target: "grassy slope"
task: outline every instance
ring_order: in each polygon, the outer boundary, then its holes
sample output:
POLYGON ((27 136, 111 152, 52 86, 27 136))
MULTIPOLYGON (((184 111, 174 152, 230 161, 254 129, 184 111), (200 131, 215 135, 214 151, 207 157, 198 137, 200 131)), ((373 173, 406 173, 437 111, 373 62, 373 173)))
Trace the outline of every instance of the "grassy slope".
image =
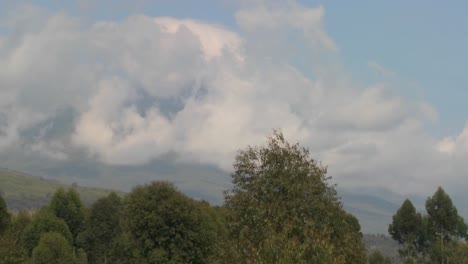
MULTIPOLYGON (((66 188, 71 187, 57 181, 33 176, 19 172, 6 169, 0 169, 0 193, 7 203, 11 210, 34 210, 48 203, 49 199, 58 188, 62 187, 66 188)), ((112 190, 97 188, 77 186, 76 188, 85 204, 89 204, 101 197, 108 195, 112 190)), ((118 194, 123 195, 123 193, 118 194)))

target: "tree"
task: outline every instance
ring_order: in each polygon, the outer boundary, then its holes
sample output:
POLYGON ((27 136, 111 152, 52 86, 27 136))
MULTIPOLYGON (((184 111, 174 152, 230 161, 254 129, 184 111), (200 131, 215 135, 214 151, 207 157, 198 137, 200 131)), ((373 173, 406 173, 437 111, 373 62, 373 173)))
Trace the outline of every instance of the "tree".
POLYGON ((0 195, 0 235, 6 230, 10 221, 10 214, 8 213, 8 209, 6 204, 2 197, 0 195))
POLYGON ((393 217, 393 220, 389 227, 388 231, 391 237, 404 247, 403 249, 399 251, 400 255, 405 259, 418 259, 418 253, 422 253, 422 246, 425 242, 421 240, 424 230, 422 229, 423 225, 422 226, 423 222, 421 214, 417 212, 415 208, 409 199, 406 199, 393 217))
POLYGON ((428 231, 432 234, 433 244, 432 248, 431 259, 436 259, 440 260, 440 263, 447 263, 450 258, 450 250, 448 250, 447 246, 452 240, 466 237, 466 225, 462 217, 458 215, 458 212, 451 199, 447 193, 439 186, 433 196, 428 198, 426 202, 426 208, 428 215, 428 231))
POLYGON ((136 187, 127 197, 124 209, 125 229, 136 243, 140 251, 141 256, 151 263, 205 263, 213 248, 213 243, 216 235, 210 224, 205 223, 210 220, 197 205, 196 202, 179 192, 172 184, 165 182, 154 182, 150 184, 136 187))
POLYGON ((32 255, 32 264, 55 264, 74 263, 73 251, 71 246, 65 238, 59 233, 51 232, 53 233, 44 233, 41 237, 38 246, 34 248, 32 255))
POLYGON ((47 208, 44 208, 34 216, 33 220, 26 228, 22 236, 23 244, 29 256, 31 256, 33 250, 38 244, 42 234, 52 232, 61 234, 69 244, 72 244, 72 235, 66 224, 63 219, 58 218, 50 212, 47 208))
POLYGON ((375 249, 369 254, 368 261, 368 263, 371 264, 391 264, 391 260, 387 257, 384 256, 379 250, 375 249))
POLYGON ((24 212, 20 212, 17 214, 12 216, 11 222, 7 229, 1 237, 0 235, 0 259, 0 263, 7 264, 22 264, 26 262, 28 258, 28 255, 25 249, 21 239, 26 227, 31 221, 31 217, 28 213, 24 212))
POLYGON ((460 240, 467 238, 467 226, 455 207, 452 202, 448 194, 439 186, 434 195, 426 200, 426 207, 427 215, 423 216, 416 212, 414 207, 409 200, 406 200, 394 216, 392 224, 389 227, 389 232, 393 239, 397 240, 400 244, 404 244, 406 247, 400 250, 400 255, 404 256, 406 263, 418 263, 422 261, 432 263, 464 263, 468 251, 465 243, 460 240))
POLYGON ((365 263, 366 255, 358 225, 343 211, 334 187, 328 184, 327 170, 309 157, 309 151, 298 144, 290 145, 280 132, 275 131, 268 141, 268 145, 264 147, 249 147, 245 150, 239 152, 234 162, 233 185, 232 189, 224 193, 226 207, 230 212, 228 219, 229 234, 238 258, 232 262, 245 263, 283 263, 365 263), (342 243, 347 243, 344 248, 342 243))
POLYGON ((66 191, 62 188, 59 188, 54 194, 50 202, 49 206, 51 211, 59 218, 63 219, 67 225, 72 235, 73 241, 73 245, 77 244, 76 243, 76 239, 79 233, 83 230, 85 214, 84 213, 84 207, 80 199, 79 195, 75 189, 71 188, 66 191))
POLYGON ((428 198, 426 202, 426 209, 428 214, 429 226, 432 232, 438 237, 447 240, 453 237, 459 237, 460 223, 461 219, 456 208, 453 204, 451 199, 447 193, 439 186, 437 190, 433 196, 428 198))
POLYGON ((96 201, 91 207, 85 225, 85 231, 78 236, 79 243, 87 252, 89 263, 108 263, 109 253, 112 243, 116 237, 120 235, 121 231, 120 224, 122 203, 120 198, 116 193, 112 193, 107 196, 96 201))
POLYGON ((116 238, 115 238, 111 245, 109 256, 109 260, 108 263, 119 264, 135 264, 144 263, 145 261, 141 256, 137 245, 135 241, 129 233, 123 233, 116 238))

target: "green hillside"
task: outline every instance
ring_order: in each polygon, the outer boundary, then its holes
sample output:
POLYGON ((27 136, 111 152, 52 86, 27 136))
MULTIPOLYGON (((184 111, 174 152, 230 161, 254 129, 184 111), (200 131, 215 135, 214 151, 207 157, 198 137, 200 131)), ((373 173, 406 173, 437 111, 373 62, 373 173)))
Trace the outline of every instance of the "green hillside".
MULTIPOLYGON (((46 205, 53 194, 58 188, 62 187, 66 188, 71 187, 58 181, 29 175, 24 173, 7 169, 0 169, 0 194, 6 201, 10 210, 16 211, 23 210, 34 210, 43 206, 46 205)), ((76 188, 85 204, 89 204, 101 197, 108 195, 112 190, 99 188, 78 186, 74 185, 74 188, 76 188)), ((123 195, 123 192, 118 192, 118 194, 123 195)))

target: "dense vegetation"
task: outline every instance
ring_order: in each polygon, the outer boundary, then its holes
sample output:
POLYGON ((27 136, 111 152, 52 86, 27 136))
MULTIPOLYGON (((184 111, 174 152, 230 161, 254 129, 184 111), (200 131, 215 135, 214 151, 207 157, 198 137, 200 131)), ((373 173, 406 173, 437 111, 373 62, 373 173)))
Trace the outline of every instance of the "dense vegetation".
MULTIPOLYGON (((169 182, 156 182, 136 187, 128 194, 124 196, 113 193, 99 199, 88 206, 84 205, 76 188, 59 188, 52 196, 49 203, 33 214, 27 212, 11 213, 0 195, 0 263, 201 263, 390 263, 391 260, 378 251, 366 252, 358 220, 344 210, 333 185, 328 184, 327 169, 309 157, 309 151, 297 144, 289 144, 278 131, 269 138, 267 146, 248 148, 239 152, 234 162, 233 187, 225 192, 225 203, 221 206, 212 206, 206 202, 190 199, 169 182)), ((426 203, 428 215, 424 216, 418 214, 408 199, 395 215, 389 229, 390 235, 402 245, 400 252, 402 259, 409 263, 465 263, 468 249, 462 240, 466 235, 466 225, 443 190, 439 189, 426 203)))
POLYGON ((158 182, 136 187, 123 198, 113 193, 99 199, 88 207, 84 205, 76 188, 58 189, 52 196, 49 203, 32 215, 22 212, 14 214, 8 213, 4 200, 0 199, 0 260, 4 263, 229 263, 366 263, 367 259, 359 224, 356 218, 344 211, 333 185, 329 184, 325 169, 309 157, 308 151, 297 144, 291 145, 285 141, 281 133, 275 132, 265 147, 249 148, 239 152, 234 164, 233 188, 225 193, 225 206, 211 206, 207 202, 193 200, 177 190, 173 184, 166 182, 158 182))
POLYGON ((409 199, 405 200, 394 216, 388 230, 391 237, 401 245, 399 253, 404 263, 468 263, 468 245, 465 240, 468 238, 467 230, 467 226, 463 218, 459 215, 457 210, 448 194, 440 187, 439 187, 432 197, 428 197, 425 205, 427 214, 423 215, 417 211, 409 199))

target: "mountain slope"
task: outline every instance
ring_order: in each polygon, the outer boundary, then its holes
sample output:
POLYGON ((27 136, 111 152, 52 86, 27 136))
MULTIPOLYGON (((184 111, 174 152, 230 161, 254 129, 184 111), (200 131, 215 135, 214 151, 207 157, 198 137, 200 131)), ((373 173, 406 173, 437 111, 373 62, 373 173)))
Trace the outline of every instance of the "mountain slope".
MULTIPOLYGON (((56 180, 48 179, 41 177, 37 177, 16 171, 2 168, 0 171, 0 194, 5 200, 10 210, 16 211, 21 210, 35 210, 47 204, 55 191, 61 187, 67 188, 71 185, 66 185, 56 180)), ((89 204, 101 197, 108 195, 112 190, 99 188, 76 186, 74 183, 73 187, 77 190, 85 204, 89 204)), ((116 193, 123 195, 122 191, 116 193)))
MULTIPOLYGON (((43 177, 32 176, 28 174, 12 170, 0 168, 0 193, 5 199, 10 209, 15 211, 22 210, 35 210, 48 203, 55 190, 61 187, 67 188, 71 186, 54 179, 43 177)), ((394 194, 381 192, 380 196, 376 194, 366 194, 364 192, 339 189, 338 193, 342 200, 345 210, 356 216, 360 222, 363 233, 386 234, 392 216, 396 211, 405 198, 394 194)), ((193 170, 187 171, 179 168, 177 171, 168 170, 167 175, 174 173, 190 175, 185 181, 175 181, 174 183, 186 194, 196 199, 204 199, 214 204, 222 204, 221 190, 229 187, 219 184, 220 179, 216 179, 216 175, 223 177, 214 171, 209 173, 198 172, 193 170), (201 182, 191 188, 190 183, 194 182, 193 177, 197 178, 201 182), (206 182, 210 179, 215 179, 212 181, 206 182), (198 177, 203 174, 205 177, 198 177)), ((110 193, 111 189, 89 187, 75 186, 85 204, 90 204, 97 199, 110 193)), ((124 167, 119 169, 112 170, 113 179, 110 184, 109 180, 105 181, 106 186, 115 186, 126 175, 138 175, 140 180, 150 181, 153 180, 171 180, 171 176, 161 177, 144 177, 132 170, 126 171, 124 167)), ((162 169, 150 167, 148 171, 159 171, 162 169)), ((145 172, 144 175, 149 175, 149 172, 145 172)), ((125 193, 119 192, 122 196, 125 193)))

